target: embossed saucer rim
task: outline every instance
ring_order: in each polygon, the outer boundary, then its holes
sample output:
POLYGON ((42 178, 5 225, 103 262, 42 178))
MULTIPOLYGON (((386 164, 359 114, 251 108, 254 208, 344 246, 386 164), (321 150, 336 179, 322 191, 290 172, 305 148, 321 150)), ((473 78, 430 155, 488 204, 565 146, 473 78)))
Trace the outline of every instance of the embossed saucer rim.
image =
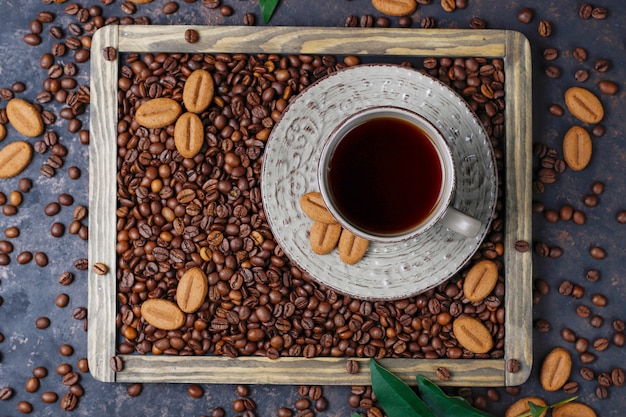
MULTIPOLYGON (((487 232, 495 211, 497 177, 494 154, 488 137, 478 118, 459 94, 440 81, 417 70, 390 64, 369 64, 337 71, 313 83, 293 100, 285 110, 281 119, 273 129, 267 144, 262 171, 261 191, 268 222, 277 241, 289 258, 316 281, 341 293, 364 299, 388 300, 408 297, 429 289, 448 279, 464 266, 479 247, 487 232), (438 115, 440 120, 433 120, 432 115, 420 113, 436 125, 447 130, 454 129, 454 124, 462 119, 470 126, 471 138, 476 133, 476 142, 483 141, 482 145, 459 140, 449 144, 464 156, 473 156, 468 146, 474 146, 486 166, 478 166, 486 180, 482 192, 488 194, 488 203, 479 202, 484 227, 477 237, 460 239, 457 235, 439 226, 419 238, 397 244, 372 244, 365 258, 348 270, 339 260, 336 252, 322 256, 314 254, 309 248, 308 235, 300 229, 310 228, 311 222, 304 222, 295 197, 309 191, 317 191, 318 187, 313 177, 306 179, 307 172, 294 172, 295 179, 289 178, 293 198, 281 206, 277 196, 284 197, 286 186, 279 181, 272 182, 266 180, 281 169, 282 165, 290 165, 290 158, 276 159, 280 152, 288 152, 293 143, 284 143, 284 138, 297 120, 314 115, 323 132, 316 132, 317 126, 310 124, 311 136, 317 135, 317 139, 304 144, 318 149, 312 156, 313 161, 304 161, 305 171, 316 167, 320 149, 324 139, 323 124, 330 116, 317 113, 315 97, 326 87, 348 87, 352 90, 365 92, 358 75, 382 76, 376 72, 384 72, 387 78, 416 83, 416 87, 408 84, 408 93, 415 93, 426 84, 436 90, 435 101, 450 100, 457 113, 455 121, 450 122, 450 115, 438 115), (442 254, 426 250, 417 251, 416 247, 428 240, 453 242, 462 248, 461 252, 442 254), (437 279, 430 281, 422 276, 417 277, 414 271, 428 271, 437 265, 437 279), (386 271, 373 279, 372 274, 380 271, 386 271), (421 261, 412 262, 414 257, 422 257, 421 261), (281 167, 272 166, 271 162, 278 162, 281 167), (366 284, 356 284, 360 278, 366 284), (427 263, 425 267, 420 266, 422 261, 427 263), (402 259, 395 259, 395 254, 402 259)), ((374 92, 383 95, 376 104, 364 105, 361 101, 359 109, 386 104, 402 107, 409 105, 395 96, 380 92, 374 92)), ((464 194, 463 182, 457 183, 457 194, 464 194)), ((462 178, 476 175, 464 174, 458 166, 456 174, 462 178)), ((343 101, 351 99, 343 92, 338 92, 343 101)), ((426 105, 426 111, 433 111, 434 106, 426 105)), ((405 107, 414 111, 414 107, 405 107)), ((337 108, 337 103, 331 103, 337 108)))

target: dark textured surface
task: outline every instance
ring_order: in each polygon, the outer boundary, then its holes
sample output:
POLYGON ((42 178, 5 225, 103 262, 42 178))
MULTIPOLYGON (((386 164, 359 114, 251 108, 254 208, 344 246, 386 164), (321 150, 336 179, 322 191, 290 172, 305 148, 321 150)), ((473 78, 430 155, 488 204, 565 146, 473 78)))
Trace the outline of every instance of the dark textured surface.
MULTIPOLYGON (((559 119, 549 115, 547 109, 551 103, 563 104, 563 92, 575 84, 574 72, 586 67, 591 77, 582 85, 598 93, 597 82, 605 78, 619 83, 619 92, 613 96, 600 95, 606 109, 604 136, 594 139, 594 152, 590 166, 581 172, 567 171, 535 198, 554 210, 567 203, 587 213, 587 225, 581 226, 563 222, 549 224, 538 213, 534 216, 534 240, 562 247, 564 254, 559 259, 535 258, 535 278, 547 280, 551 291, 535 306, 533 317, 551 322, 549 333, 534 332, 535 367, 530 379, 515 398, 499 388, 500 400, 487 406, 496 415, 503 415, 507 406, 523 395, 538 395, 552 403, 567 396, 564 392, 546 393, 538 384, 538 370, 542 359, 549 350, 560 345, 574 352, 573 345, 560 338, 560 329, 567 327, 590 340, 613 335, 611 323, 616 318, 626 319, 622 297, 626 296, 624 235, 626 226, 615 222, 615 213, 626 208, 626 149, 622 132, 626 131, 623 109, 626 84, 624 19, 626 3, 619 1, 594 1, 593 6, 607 6, 610 15, 604 20, 578 18, 579 1, 501 1, 469 0, 467 9, 446 14, 435 0, 431 5, 419 6, 413 17, 417 28, 420 17, 434 17, 438 27, 468 28, 471 17, 482 17, 490 28, 520 30, 530 39, 534 58, 534 141, 556 148, 560 154, 561 137, 576 120, 567 113, 559 119), (557 47, 561 56, 553 62, 562 70, 560 79, 550 79, 543 73, 548 64, 541 55, 546 47, 557 47), (605 183, 598 207, 586 208, 581 201, 595 180, 605 183), (575 315, 575 308, 582 303, 606 319, 599 329, 575 315), (585 295, 579 300, 559 295, 558 287, 565 278, 585 288, 585 295), (535 9, 535 18, 527 26, 516 21, 517 10, 526 6, 535 9), (541 38, 536 31, 540 20, 551 20, 554 29, 551 37, 541 38), (602 75, 592 70, 593 62, 600 57, 611 60, 611 69, 602 75), (602 293, 608 297, 607 307, 592 307, 591 294, 602 293), (589 56, 585 62, 576 62, 571 53, 577 45, 586 49, 589 56), (601 280, 592 284, 585 279, 585 272, 592 267, 601 270, 601 280), (595 261, 589 254, 590 246, 602 246, 609 256, 595 261)), ((87 203, 88 164, 86 147, 80 143, 76 134, 67 133, 67 122, 59 118, 60 103, 43 105, 58 116, 53 128, 69 151, 64 165, 51 180, 40 176, 39 167, 48 155, 35 155, 30 167, 16 178, 0 181, 0 190, 7 195, 16 188, 20 178, 31 178, 34 184, 15 216, 0 215, 0 230, 18 225, 21 235, 11 240, 15 247, 9 266, 0 266, 0 332, 5 336, 0 346, 0 387, 11 386, 16 393, 9 401, 0 401, 0 416, 18 416, 17 402, 28 401, 35 407, 32 415, 60 415, 59 402, 48 405, 40 401, 42 391, 56 391, 60 397, 68 391, 55 371, 56 366, 67 361, 75 368, 78 359, 86 356, 87 339, 82 322, 71 317, 73 308, 87 305, 86 273, 75 269, 73 261, 87 256, 87 243, 68 233, 61 239, 50 237, 50 225, 57 220, 69 225, 75 205, 87 203), (76 201, 53 218, 43 215, 44 206, 63 193, 71 193, 76 201), (36 394, 27 393, 23 387, 35 366, 47 366, 49 373, 36 394), (18 265, 16 255, 25 250, 46 252, 50 262, 44 269, 33 263, 18 265), (56 281, 62 271, 75 272, 75 282, 64 288, 56 281), (62 291, 70 295, 70 304, 64 310, 53 305, 55 297, 62 291), (49 316, 52 326, 41 331, 35 327, 36 317, 49 316), (83 171, 79 180, 69 180, 66 169, 74 164, 83 171), (68 358, 59 355, 59 345, 70 343, 76 352, 68 358)), ((50 25, 66 26, 76 20, 62 11, 68 3, 44 5, 42 1, 1 0, 0 7, 2 18, 0 52, 0 87, 10 87, 14 81, 25 81, 28 90, 17 95, 33 102, 47 73, 39 68, 38 60, 54 41, 49 34, 50 25), (57 16, 53 23, 44 25, 43 44, 31 48, 22 41, 32 19, 42 10, 50 10, 57 16)), ((187 385, 147 384, 138 398, 128 397, 125 384, 104 384, 93 380, 88 374, 80 374, 85 393, 73 414, 82 416, 105 415, 208 415, 215 406, 221 406, 232 416, 231 402, 237 397, 233 386, 203 385, 205 395, 199 400, 187 396, 187 385)), ((272 25, 343 26, 347 15, 379 15, 367 0, 329 0, 305 1, 283 0, 272 21, 272 25)), ((179 11, 167 17, 160 12, 164 1, 160 0, 139 7, 135 17, 145 15, 157 24, 241 24, 245 12, 253 12, 261 22, 257 2, 225 0, 236 12, 227 19, 197 3, 180 3, 179 11)), ((597 381, 584 382, 579 375, 580 361, 575 353, 572 380, 580 382, 579 399, 593 407, 600 416, 621 416, 626 405, 625 388, 610 387, 608 399, 598 400, 595 395, 597 381)), ((292 407, 298 396, 295 386, 251 386, 251 396, 257 403, 257 416, 274 416, 279 406, 292 407)), ((347 416, 352 410, 347 403, 349 387, 323 387, 331 409, 318 415, 347 416)), ((589 366, 598 374, 623 365, 624 349, 612 345, 589 366)), ((119 0, 104 8, 104 16, 123 16, 119 0)), ((78 83, 88 85, 89 63, 80 65, 78 83)), ((0 146, 20 138, 8 125, 8 134, 0 146)), ((101 2, 78 0, 83 7, 101 2)), ((73 60, 69 54, 57 60, 62 63, 73 60)), ((484 394, 484 388, 474 389, 473 394, 484 394)), ((87 127, 88 113, 80 117, 87 127)))

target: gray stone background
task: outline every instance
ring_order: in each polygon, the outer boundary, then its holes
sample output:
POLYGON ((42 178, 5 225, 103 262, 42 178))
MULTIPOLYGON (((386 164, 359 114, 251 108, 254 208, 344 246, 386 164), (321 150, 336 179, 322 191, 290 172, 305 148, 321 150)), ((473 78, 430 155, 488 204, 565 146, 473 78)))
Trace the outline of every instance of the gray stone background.
MULTIPOLYGON (((534 307, 534 319, 545 319, 552 325, 549 333, 534 332, 535 369, 518 396, 512 396, 499 389, 500 401, 488 404, 488 410, 498 416, 520 396, 537 395, 552 403, 568 396, 562 392, 546 393, 538 383, 538 367, 547 352, 560 345, 574 353, 574 367, 571 379, 580 383, 579 398, 603 417, 623 415, 626 402, 625 388, 610 387, 608 399, 598 400, 595 394, 597 382, 584 382, 578 373, 581 366, 571 344, 561 339, 560 330, 566 326, 591 341, 599 337, 612 337, 611 321, 626 318, 622 297, 626 296, 624 239, 626 227, 615 222, 615 213, 626 208, 626 145, 624 139, 626 120, 623 116, 625 90, 626 2, 618 0, 593 0, 592 5, 608 8, 608 18, 583 20, 577 15, 582 1, 542 0, 467 0, 468 8, 447 14, 435 0, 430 5, 420 5, 413 16, 415 28, 423 16, 433 17, 440 28, 468 28, 471 17, 482 17, 490 28, 519 30, 529 38, 533 50, 534 141, 560 150, 561 137, 576 120, 569 114, 559 118, 547 114, 550 103, 563 104, 563 92, 577 83, 574 78, 575 70, 587 68, 591 77, 582 85, 598 93, 597 81, 605 79, 617 82, 620 90, 613 96, 599 94, 606 109, 604 136, 594 139, 592 163, 582 172, 566 171, 542 193, 533 197, 554 210, 567 203, 587 213, 587 224, 581 227, 568 222, 550 224, 539 214, 534 214, 533 239, 563 248, 563 256, 557 259, 534 257, 534 277, 548 282, 550 290, 534 307), (547 47, 556 47, 561 55, 553 63, 561 69, 561 78, 551 80, 543 73, 547 64, 541 53, 547 47), (605 319, 601 328, 594 328, 574 314, 578 304, 586 304, 605 319), (581 202, 595 180, 606 184, 598 207, 586 208, 581 202), (585 296, 578 300, 558 294, 558 287, 565 278, 585 288, 585 296), (533 7, 536 16, 530 24, 519 23, 516 18, 519 8, 533 7), (551 36, 544 39, 537 34, 538 21, 544 19, 552 22, 554 30, 551 36), (612 67, 602 75, 592 69, 595 59, 608 58, 612 67), (593 307, 590 300, 594 293, 607 295, 609 302, 605 308, 593 307), (601 261, 589 256, 590 246, 601 245, 609 255, 601 261), (584 47, 590 57, 584 62, 578 62, 571 56, 574 47, 584 47), (585 270, 599 268, 602 277, 592 284, 585 279, 585 270)), ((49 103, 44 107, 58 115, 53 127, 69 151, 65 164, 52 179, 39 175, 39 167, 48 155, 35 154, 31 165, 18 177, 0 181, 0 190, 8 196, 22 177, 31 178, 34 185, 14 217, 0 215, 1 238, 8 226, 18 226, 22 233, 12 241, 15 247, 9 266, 0 266, 0 332, 5 338, 0 344, 0 387, 11 386, 16 392, 9 401, 0 401, 0 416, 18 416, 17 402, 30 401, 37 416, 61 415, 59 404, 44 404, 39 397, 43 391, 67 392, 54 368, 65 361, 75 366, 78 359, 87 355, 87 335, 82 322, 72 319, 73 308, 87 305, 87 272, 74 269, 74 260, 87 256, 87 242, 67 233, 60 240, 50 236, 50 227, 54 220, 69 224, 74 206, 88 203, 88 147, 80 143, 77 134, 67 133, 67 122, 58 117, 59 103, 49 103), (49 256, 49 266, 19 265, 14 257, 22 250, 43 251, 49 256), (72 193, 75 203, 51 219, 43 214, 44 207, 63 193, 72 193), (26 393, 24 385, 35 366, 46 366, 49 372, 37 394, 26 393), (61 287, 56 280, 62 271, 73 271, 77 277, 69 287, 61 287), (60 291, 70 295, 70 305, 62 310, 53 304, 60 291), (42 331, 35 327, 36 317, 49 316, 52 326, 42 331), (57 349, 66 342, 75 348, 72 357, 62 357, 57 349), (76 181, 67 176, 68 166, 79 166, 83 175, 76 181)), ((230 403, 237 397, 233 386, 203 384, 204 394, 200 400, 187 396, 185 384, 145 384, 140 397, 129 397, 126 384, 98 383, 88 374, 80 374, 85 393, 73 415, 164 416, 206 416, 218 405, 234 416, 230 403)), ((28 88, 18 96, 34 102, 47 73, 38 66, 39 58, 55 42, 44 25, 42 45, 28 46, 21 40, 40 11, 50 10, 57 16, 53 24, 64 27, 76 20, 63 12, 67 3, 45 5, 41 0, 0 0, 0 88, 21 80, 28 88)), ((274 25, 343 26, 346 16, 380 15, 367 0, 282 0, 270 24, 274 25)), ((241 25, 245 12, 253 12, 262 25, 257 1, 223 0, 235 13, 226 18, 202 6, 202 1, 187 4, 179 0, 180 9, 169 17, 160 12, 165 0, 155 0, 152 4, 140 5, 135 16, 148 16, 153 24, 241 25)), ((258 416, 275 415, 279 406, 292 407, 298 396, 296 386, 252 385, 250 395, 257 403, 258 416)), ((348 405, 349 387, 328 386, 323 389, 331 408, 317 415, 348 416, 353 411, 348 405)), ((624 349, 612 345, 590 366, 597 374, 624 365, 624 349)), ((123 16, 119 0, 104 8, 104 16, 123 16)), ((89 64, 79 64, 78 83, 89 85, 89 64)), ((8 133, 0 147, 20 137, 8 124, 8 133)), ((101 3, 96 0, 76 0, 82 7, 101 3)), ((79 118, 87 129, 89 112, 79 118)), ((474 395, 485 394, 485 388, 473 388, 474 395)), ((392 26, 397 26, 397 18, 391 18, 392 26)), ((68 54, 61 61, 72 60, 68 54)))

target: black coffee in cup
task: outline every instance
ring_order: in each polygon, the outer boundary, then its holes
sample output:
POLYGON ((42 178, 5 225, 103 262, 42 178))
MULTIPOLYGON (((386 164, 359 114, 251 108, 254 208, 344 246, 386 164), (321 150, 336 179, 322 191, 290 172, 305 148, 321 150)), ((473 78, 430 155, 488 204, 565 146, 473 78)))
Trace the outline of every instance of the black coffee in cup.
POLYGON ((378 116, 366 120, 347 131, 337 145, 328 162, 328 191, 336 209, 351 225, 367 233, 386 236, 399 235, 416 228, 429 217, 438 204, 442 194, 443 166, 440 155, 432 140, 424 130, 410 121, 394 116, 378 116))

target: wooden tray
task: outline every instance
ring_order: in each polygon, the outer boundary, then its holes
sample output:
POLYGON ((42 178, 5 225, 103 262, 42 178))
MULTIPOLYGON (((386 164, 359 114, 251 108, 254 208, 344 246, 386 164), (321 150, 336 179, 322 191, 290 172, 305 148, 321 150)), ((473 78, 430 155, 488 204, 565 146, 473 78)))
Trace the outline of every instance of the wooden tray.
POLYGON ((522 34, 513 31, 493 30, 305 28, 289 27, 111 26, 101 28, 93 38, 91 64, 91 137, 89 172, 90 176, 89 305, 88 357, 92 374, 97 380, 124 382, 201 382, 205 383, 359 385, 371 384, 366 358, 361 360, 361 370, 353 376, 345 371, 346 358, 282 358, 274 361, 263 357, 239 357, 235 359, 219 356, 120 355, 124 362, 123 370, 116 373, 109 366, 110 358, 116 355, 116 230, 117 86, 119 62, 104 60, 102 50, 109 45, 119 52, 244 53, 257 53, 398 56, 502 57, 505 63, 506 196, 505 253, 505 306, 506 310, 504 358, 483 360, 417 359, 384 359, 380 362, 412 385, 416 373, 435 379, 435 370, 442 365, 452 372, 453 378, 441 385, 474 386, 513 386, 522 384, 529 376, 532 364, 532 303, 531 252, 521 253, 513 248, 517 240, 531 241, 531 58, 529 42, 522 34), (192 45, 184 40, 184 31, 190 27, 199 32, 200 41, 192 45), (95 274, 90 267, 96 262, 103 262, 112 269, 104 276, 95 274), (506 361, 514 358, 520 362, 520 372, 506 373, 506 361))

